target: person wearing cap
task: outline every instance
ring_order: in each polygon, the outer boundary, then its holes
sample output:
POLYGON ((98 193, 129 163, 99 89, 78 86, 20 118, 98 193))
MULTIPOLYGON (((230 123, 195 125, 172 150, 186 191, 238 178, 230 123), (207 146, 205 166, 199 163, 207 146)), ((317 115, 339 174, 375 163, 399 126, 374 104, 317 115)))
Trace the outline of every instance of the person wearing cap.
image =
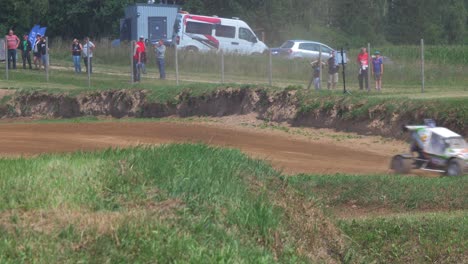
POLYGON ((35 69, 38 69, 38 63, 39 65, 39 70, 41 67, 41 55, 40 48, 41 36, 40 34, 36 34, 36 40, 34 41, 33 48, 33 54, 34 58, 33 60, 35 67, 35 69))
POLYGON ((7 50, 8 58, 8 69, 12 69, 11 68, 12 65, 13 69, 16 69, 16 50, 17 50, 20 43, 20 42, 19 38, 15 35, 12 29, 10 29, 8 34, 6 37, 7 50))
POLYGON ((139 45, 141 56, 141 62, 140 64, 142 73, 145 74, 146 74, 146 66, 145 68, 146 60, 146 46, 144 38, 144 36, 140 36, 139 40, 137 43, 138 47, 139 45))
POLYGON ((372 74, 374 77, 376 85, 376 90, 380 92, 382 87, 382 76, 384 71, 383 60, 381 56, 379 51, 375 51, 374 55, 375 55, 372 60, 372 74))
POLYGON ((136 82, 140 82, 141 78, 141 74, 142 62, 141 57, 142 59, 141 53, 142 55, 142 48, 139 43, 139 40, 138 42, 134 42, 133 61, 133 81, 136 82))
POLYGON ((157 61, 157 63, 160 75, 160 79, 164 79, 166 78, 165 69, 165 57, 166 47, 164 44, 163 40, 161 39, 155 46, 155 50, 157 61))
POLYGON ((95 47, 94 43, 89 40, 89 37, 85 37, 84 40, 85 44, 82 47, 82 52, 84 63, 86 68, 86 72, 88 72, 88 68, 90 75, 92 72, 92 64, 93 52, 95 48, 95 47), (88 62, 89 60, 89 64, 88 66, 88 62))
POLYGON ((29 65, 29 69, 32 69, 31 60, 31 54, 32 46, 31 42, 30 42, 27 34, 26 33, 23 37, 23 39, 19 45, 18 50, 19 48, 21 52, 23 65, 23 69, 26 69, 26 63, 27 61, 29 65))
POLYGON ((339 65, 340 64, 336 63, 335 56, 335 51, 332 51, 331 53, 331 57, 329 58, 327 62, 328 66, 328 72, 329 76, 327 86, 328 89, 332 88, 334 90, 338 82, 339 72, 338 74, 339 69, 339 65))

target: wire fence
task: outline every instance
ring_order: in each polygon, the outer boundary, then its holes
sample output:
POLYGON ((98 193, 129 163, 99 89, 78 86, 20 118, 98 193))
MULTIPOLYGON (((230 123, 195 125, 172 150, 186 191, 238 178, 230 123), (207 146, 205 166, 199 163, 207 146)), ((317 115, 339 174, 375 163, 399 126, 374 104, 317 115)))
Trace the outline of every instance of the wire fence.
MULTIPOLYGON (((241 55, 219 52, 202 53, 198 52, 176 51, 175 47, 167 47, 165 61, 167 76, 166 80, 158 80, 159 74, 153 45, 148 45, 146 49, 145 73, 141 74, 141 82, 134 85, 180 84, 188 83, 253 84, 282 87, 293 86, 307 88, 313 72, 309 59, 287 59, 266 53, 259 55, 241 55)), ((374 47, 370 42, 367 46, 371 55, 377 50, 383 55, 384 69, 382 91, 396 93, 443 91, 466 92, 468 85, 468 48, 464 46, 432 46, 424 47, 422 40, 419 45, 407 46, 392 46, 374 47)), ((60 40, 47 41, 50 67, 46 67, 44 71, 24 70, 20 52, 17 53, 17 70, 8 69, 8 54, 1 38, 0 43, 3 50, 5 67, 0 70, 0 79, 12 81, 24 80, 42 82, 64 83, 70 85, 87 86, 92 89, 96 86, 112 88, 118 83, 133 86, 133 42, 122 42, 117 46, 105 39, 96 42, 92 63, 93 73, 87 75, 83 59, 81 59, 82 73, 74 73, 74 66, 71 51, 71 42, 60 40), (40 77, 42 71, 44 76, 40 77)), ((359 68, 356 59, 359 49, 347 50, 348 61, 345 66, 346 88, 351 91, 359 90, 358 77, 359 68)), ((322 89, 327 90, 328 67, 323 65, 320 82, 322 89)), ((340 67, 338 90, 343 88, 343 71, 340 67)), ((374 91, 373 77, 369 76, 369 87, 374 91)))

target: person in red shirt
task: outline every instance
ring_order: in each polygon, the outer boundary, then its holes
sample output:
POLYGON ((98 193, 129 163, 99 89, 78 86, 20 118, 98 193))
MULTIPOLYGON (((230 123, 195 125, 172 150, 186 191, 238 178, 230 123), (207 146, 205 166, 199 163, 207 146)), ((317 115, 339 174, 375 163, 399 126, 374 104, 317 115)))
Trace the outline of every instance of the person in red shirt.
POLYGON ((358 78, 360 90, 363 90, 363 82, 365 82, 365 87, 368 92, 369 90, 368 76, 369 62, 369 56, 366 49, 365 47, 361 48, 361 52, 358 54, 357 61, 359 67, 359 71, 358 78))
POLYGON ((141 73, 141 69, 142 57, 141 55, 143 50, 144 50, 144 46, 142 47, 139 43, 141 42, 134 42, 135 44, 133 56, 133 73, 134 73, 133 77, 133 81, 136 82, 140 82, 141 73))
POLYGON ((10 28, 9 33, 6 37, 7 46, 8 52, 8 68, 11 69, 11 61, 12 63, 13 69, 16 69, 16 50, 17 50, 20 43, 20 39, 15 35, 14 34, 13 29, 12 31, 10 28))
POLYGON ((140 36, 139 41, 137 43, 140 48, 141 52, 141 69, 143 74, 146 74, 146 66, 145 68, 146 60, 146 44, 144 38, 144 36, 140 36))

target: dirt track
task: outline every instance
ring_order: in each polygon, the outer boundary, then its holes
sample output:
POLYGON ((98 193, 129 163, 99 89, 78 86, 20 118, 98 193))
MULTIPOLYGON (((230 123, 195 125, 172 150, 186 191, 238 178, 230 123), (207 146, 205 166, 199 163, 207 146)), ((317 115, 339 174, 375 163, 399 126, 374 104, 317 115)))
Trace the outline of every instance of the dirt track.
POLYGON ((251 156, 269 160, 273 166, 287 173, 383 173, 388 172, 389 156, 385 156, 361 149, 358 145, 348 144, 333 144, 308 140, 304 138, 294 137, 279 133, 267 133, 250 129, 227 127, 207 124, 187 123, 130 122, 103 122, 105 123, 27 124, 0 124, 0 156, 36 155, 41 153, 60 152, 68 152, 78 150, 93 150, 116 146, 128 146, 142 144, 157 144, 173 142, 202 142, 214 145, 239 148, 251 156))

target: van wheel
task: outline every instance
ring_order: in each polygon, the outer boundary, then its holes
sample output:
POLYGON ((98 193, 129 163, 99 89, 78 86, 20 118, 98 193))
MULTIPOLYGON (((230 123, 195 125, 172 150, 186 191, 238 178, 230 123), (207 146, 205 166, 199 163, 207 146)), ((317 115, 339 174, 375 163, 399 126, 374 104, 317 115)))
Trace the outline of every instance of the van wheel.
POLYGON ((195 53, 198 52, 198 48, 193 46, 190 46, 186 48, 187 51, 191 53, 195 53))

